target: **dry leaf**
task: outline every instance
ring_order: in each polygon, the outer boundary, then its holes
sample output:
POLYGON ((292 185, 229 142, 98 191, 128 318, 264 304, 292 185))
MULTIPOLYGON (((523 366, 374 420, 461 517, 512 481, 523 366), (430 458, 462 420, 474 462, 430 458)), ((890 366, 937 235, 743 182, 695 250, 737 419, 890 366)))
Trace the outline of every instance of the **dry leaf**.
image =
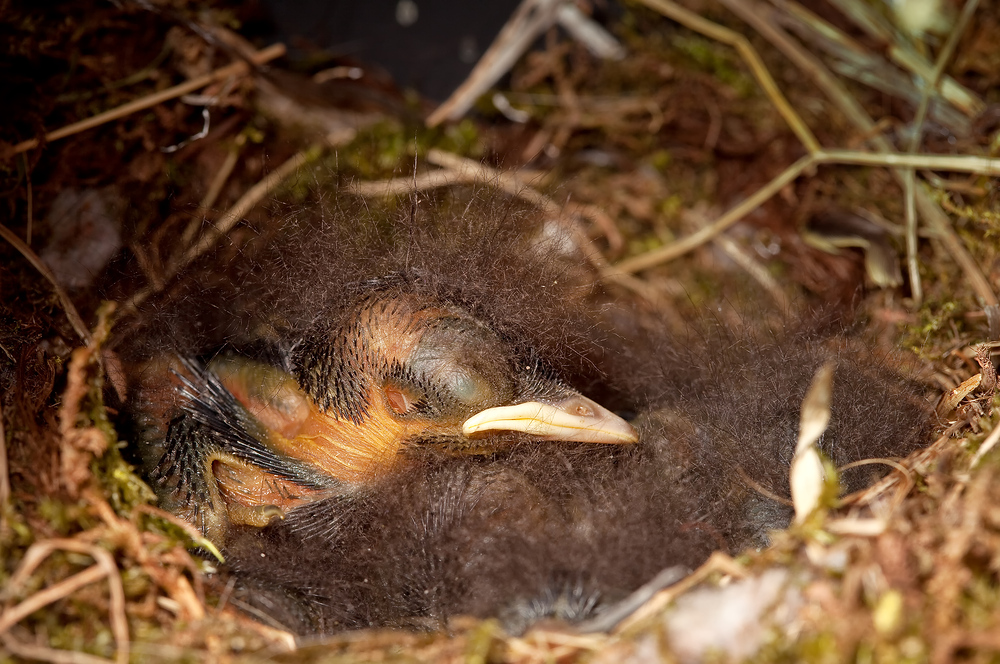
POLYGON ((800 523, 818 506, 824 484, 824 469, 816 444, 828 426, 831 413, 830 408, 834 367, 833 362, 828 362, 817 371, 802 404, 799 437, 790 470, 790 486, 795 515, 795 521, 800 523))

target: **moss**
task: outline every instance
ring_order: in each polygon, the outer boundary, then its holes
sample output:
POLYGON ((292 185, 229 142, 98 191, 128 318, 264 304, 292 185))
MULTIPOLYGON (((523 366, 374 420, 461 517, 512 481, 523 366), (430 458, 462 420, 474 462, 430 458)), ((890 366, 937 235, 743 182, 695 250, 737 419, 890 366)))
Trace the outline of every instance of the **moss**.
POLYGON ((1000 588, 997 587, 995 574, 979 572, 974 574, 964 593, 960 603, 963 622, 966 627, 973 630, 986 630, 991 628, 995 623, 997 612, 1000 607, 1000 588))
POLYGON ((485 664, 491 661, 497 661, 502 654, 497 651, 502 650, 502 639, 503 633, 498 621, 492 619, 482 621, 469 633, 465 650, 465 663, 470 664, 485 664))
POLYGON ((37 512, 48 524, 52 531, 62 536, 67 536, 92 527, 97 523, 96 519, 91 515, 87 504, 83 501, 69 502, 50 496, 41 496, 37 503, 37 512))
POLYGON ((672 46, 688 57, 694 65, 730 87, 744 100, 757 94, 758 87, 753 79, 746 73, 739 57, 731 47, 691 33, 674 38, 672 46))
POLYGON ((939 359, 934 349, 937 345, 938 333, 955 323, 959 309, 959 302, 951 300, 943 302, 926 302, 918 312, 919 322, 915 325, 907 325, 901 329, 902 336, 901 345, 907 348, 923 360, 930 360, 939 359))
POLYGON ((658 149, 648 156, 646 160, 651 166, 661 173, 665 173, 673 160, 671 152, 666 149, 658 149))
POLYGON ((421 161, 432 148, 437 148, 472 159, 479 160, 484 154, 484 148, 477 125, 469 118, 459 122, 432 129, 410 126, 391 121, 383 121, 359 133, 350 144, 338 152, 337 169, 364 179, 380 179, 400 176, 412 171, 414 155, 421 161))

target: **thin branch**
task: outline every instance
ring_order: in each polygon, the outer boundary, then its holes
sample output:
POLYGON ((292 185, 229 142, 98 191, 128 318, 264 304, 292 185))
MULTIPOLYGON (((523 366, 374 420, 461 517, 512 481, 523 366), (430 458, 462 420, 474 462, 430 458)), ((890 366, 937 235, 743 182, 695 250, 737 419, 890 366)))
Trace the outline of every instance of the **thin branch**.
POLYGON ((14 592, 52 552, 63 550, 88 555, 95 560, 96 564, 37 593, 0 615, 0 636, 24 618, 43 607, 67 596, 79 589, 102 578, 108 578, 110 594, 109 616, 111 630, 116 642, 116 663, 127 664, 129 656, 129 636, 127 619, 125 611, 125 597, 119 570, 110 552, 98 546, 71 539, 51 539, 37 542, 29 548, 18 568, 8 581, 6 593, 14 592))
MULTIPOLYGON (((820 60, 794 40, 776 24, 771 12, 752 0, 737 1, 725 0, 732 11, 755 28, 810 77, 861 133, 868 137, 869 142, 880 152, 893 153, 895 148, 880 134, 875 123, 865 110, 840 81, 833 76, 820 60)), ((952 257, 959 265, 977 296, 986 306, 1000 303, 982 272, 952 228, 948 218, 926 192, 918 190, 916 197, 917 210, 933 232, 938 235, 952 257)), ((894 176, 902 183, 903 176, 901 170, 893 170, 894 176)))
POLYGON ((12 654, 24 659, 47 662, 54 664, 109 664, 113 661, 81 652, 50 648, 21 642, 15 639, 9 634, 0 634, 0 640, 5 648, 12 654))
POLYGON ((719 217, 715 222, 681 239, 649 252, 625 260, 612 266, 613 273, 631 273, 638 272, 675 259, 711 240, 720 233, 727 229, 766 201, 795 179, 803 172, 817 163, 816 156, 807 155, 788 167, 766 185, 719 217))
MULTIPOLYGON (((947 41, 939 54, 929 80, 925 80, 925 84, 918 109, 911 129, 912 133, 907 151, 910 155, 916 153, 922 139, 924 124, 931 97, 938 87, 945 68, 953 55, 959 39, 971 20, 979 4, 979 0, 967 0, 962 12, 947 41)), ((915 174, 912 168, 903 173, 905 201, 907 262, 911 283, 912 298, 918 307, 922 301, 922 291, 917 253, 917 241, 918 227, 915 206, 916 191, 915 184, 915 174)))
POLYGON ((427 127, 433 127, 445 121, 459 118, 471 108, 477 98, 506 73, 539 36, 556 22, 558 6, 565 0, 523 0, 466 79, 426 120, 427 127))
POLYGON ((18 250, 45 279, 50 282, 71 325, 83 342, 88 346, 92 343, 92 336, 69 296, 56 279, 54 275, 48 267, 30 247, 9 229, 0 224, 0 236, 9 242, 14 248, 18 250))
MULTIPOLYGON (((45 135, 44 140, 46 144, 95 127, 156 105, 174 98, 179 97, 224 79, 245 74, 249 71, 250 65, 243 61, 233 63, 207 74, 159 92, 141 98, 84 120, 63 127, 45 135)), ((285 45, 278 43, 257 52, 250 59, 254 64, 261 65, 285 54, 285 45)), ((39 139, 29 139, 18 144, 0 158, 7 158, 25 151, 33 149, 42 143, 39 139)))
MULTIPOLYGON (((764 91, 794 133, 809 152, 814 152, 820 148, 818 141, 806 124, 790 105, 754 48, 744 36, 708 20, 667 0, 639 0, 643 4, 692 30, 729 45, 737 50, 764 91)), ((727 4, 727 0, 722 1, 727 4)))
MULTIPOLYGON (((213 224, 206 228, 198 242, 187 250, 175 264, 171 266, 164 280, 165 283, 199 257, 210 249, 227 233, 258 203, 272 192, 301 167, 308 162, 318 158, 323 149, 323 145, 317 145, 294 155, 252 187, 225 213, 213 224)), ((148 286, 134 295, 121 310, 123 315, 134 313, 139 305, 151 295, 160 290, 154 286, 148 286)))

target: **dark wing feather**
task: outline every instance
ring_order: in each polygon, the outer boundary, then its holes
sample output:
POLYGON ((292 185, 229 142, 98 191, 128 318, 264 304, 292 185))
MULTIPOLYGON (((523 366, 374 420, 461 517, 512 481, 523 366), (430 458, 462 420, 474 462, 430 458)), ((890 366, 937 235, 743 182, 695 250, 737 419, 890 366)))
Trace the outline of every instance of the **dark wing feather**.
POLYGON ((174 372, 183 385, 179 391, 182 401, 181 410, 183 415, 172 422, 167 435, 167 450, 164 461, 175 470, 182 466, 181 478, 190 473, 193 457, 205 458, 212 447, 229 453, 283 479, 292 480, 304 488, 323 489, 336 487, 335 482, 312 469, 309 465, 278 454, 265 445, 268 435, 263 425, 257 421, 212 372, 190 358, 181 358, 181 362, 188 375, 174 372))

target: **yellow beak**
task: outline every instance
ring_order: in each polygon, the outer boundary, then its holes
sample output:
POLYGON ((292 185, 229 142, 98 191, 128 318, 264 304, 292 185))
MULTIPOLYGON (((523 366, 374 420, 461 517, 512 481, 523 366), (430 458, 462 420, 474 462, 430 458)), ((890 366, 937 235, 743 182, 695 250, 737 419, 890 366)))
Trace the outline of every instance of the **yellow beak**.
POLYGON ((542 440, 558 440, 610 444, 632 444, 639 440, 638 432, 624 420, 593 401, 581 395, 575 395, 556 403, 550 404, 534 401, 508 406, 495 407, 479 412, 463 423, 463 434, 472 437, 485 432, 501 430, 521 432, 542 440))

